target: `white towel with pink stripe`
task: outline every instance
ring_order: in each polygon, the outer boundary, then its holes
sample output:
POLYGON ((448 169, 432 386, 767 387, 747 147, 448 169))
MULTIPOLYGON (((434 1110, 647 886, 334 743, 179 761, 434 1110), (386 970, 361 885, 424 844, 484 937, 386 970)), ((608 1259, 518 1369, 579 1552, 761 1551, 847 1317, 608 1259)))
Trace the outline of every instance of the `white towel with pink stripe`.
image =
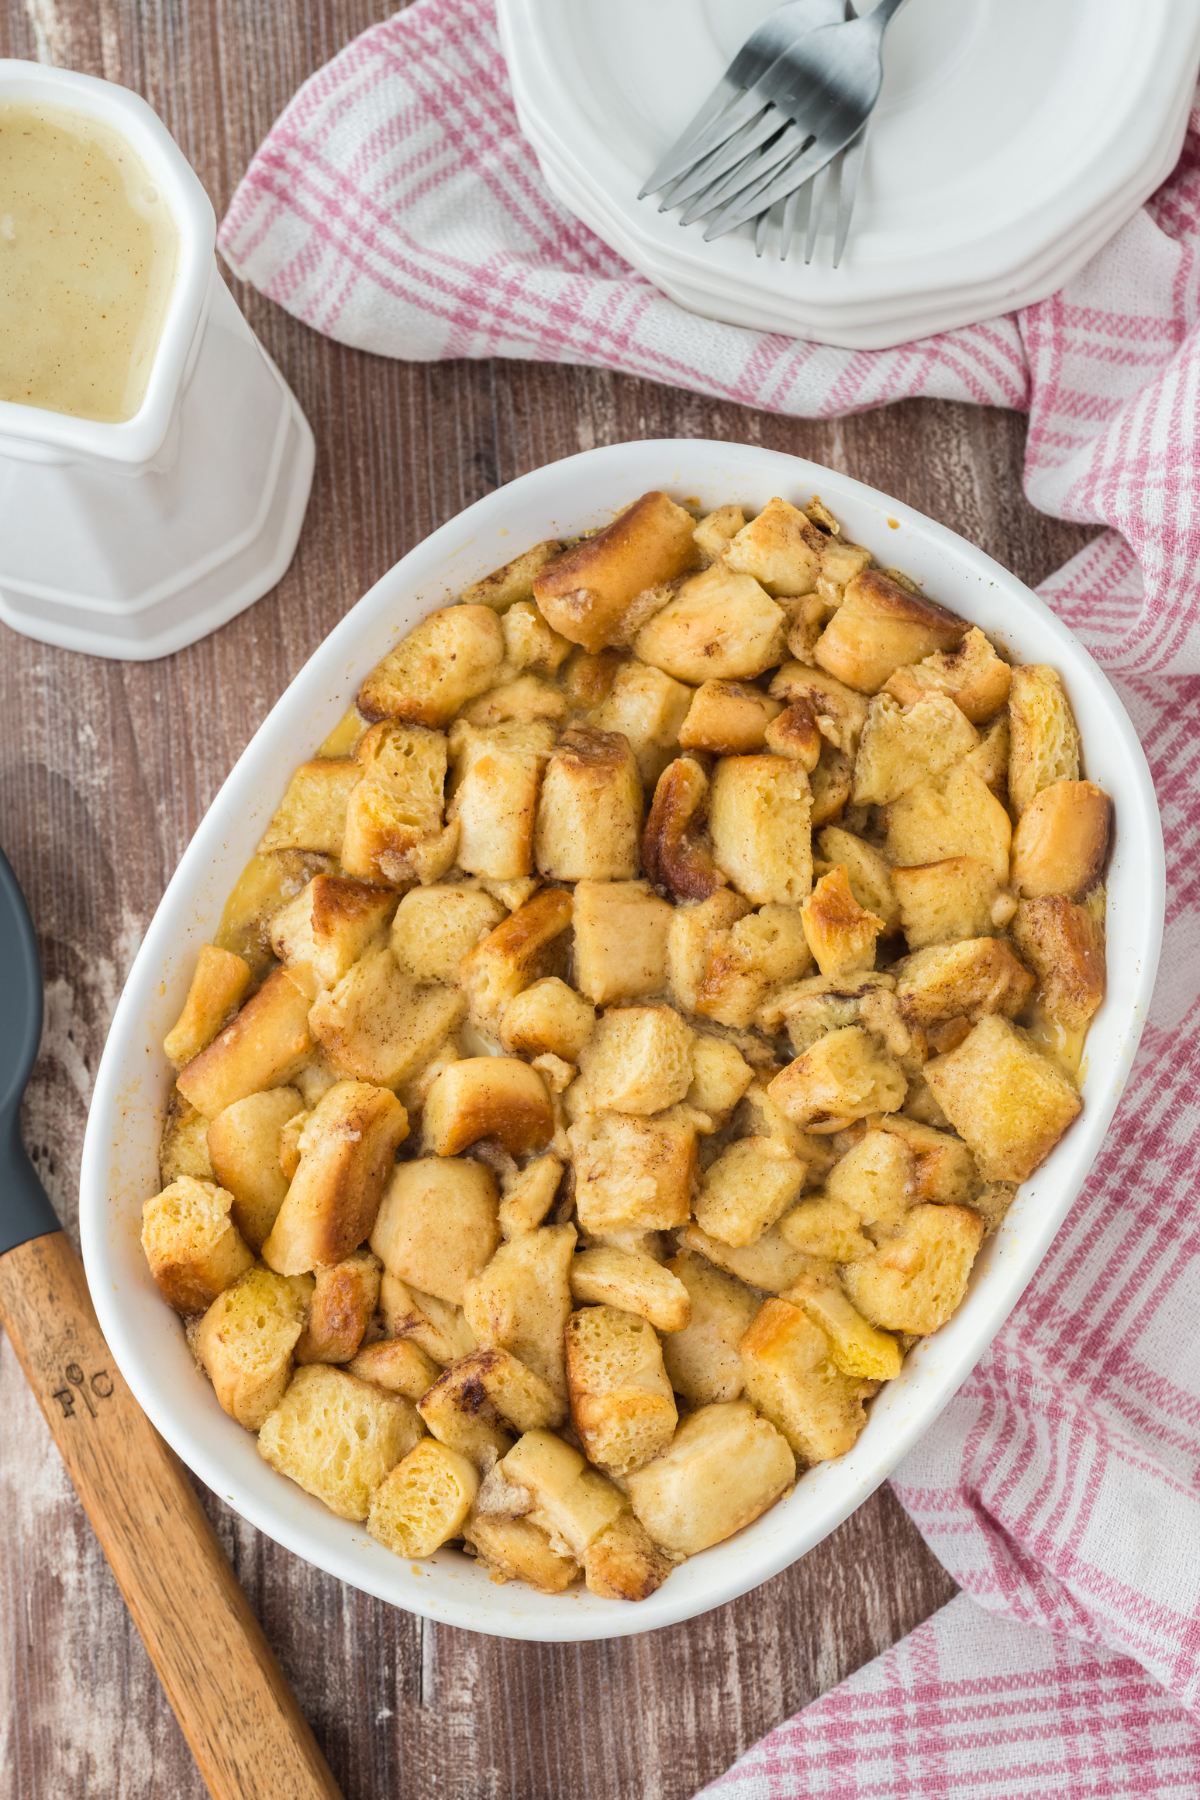
POLYGON ((409 360, 492 356, 596 364, 786 414, 830 416, 920 394, 1023 409, 1030 414, 1025 479, 1029 499, 1049 513, 1106 528, 1041 590, 1115 679, 1147 748, 1163 813, 1170 884, 1162 975, 1138 1062, 1103 1155, 1033 1284, 987 1356, 893 1481, 898 1497, 965 1594, 866 1669, 774 1731, 708 1791, 741 1799, 931 1797, 1200 1795, 1200 606, 1200 112, 1174 176, 1066 290, 1022 312, 887 352, 847 352, 749 332, 681 312, 557 204, 516 126, 490 0, 421 0, 363 35, 301 89, 258 152, 220 230, 232 268, 305 322, 345 343, 409 360))

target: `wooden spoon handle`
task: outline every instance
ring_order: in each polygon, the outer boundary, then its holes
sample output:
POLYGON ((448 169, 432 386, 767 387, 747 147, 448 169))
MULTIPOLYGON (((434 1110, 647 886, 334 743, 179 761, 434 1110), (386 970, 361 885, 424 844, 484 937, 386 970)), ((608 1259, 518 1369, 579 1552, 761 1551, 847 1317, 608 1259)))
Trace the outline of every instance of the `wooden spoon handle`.
POLYGON ((335 1797, 340 1792, 180 1463, 154 1430, 113 1363, 94 1313, 80 1260, 63 1231, 57 1231, 26 1241, 0 1258, 0 1321, 6 1328, 209 1790, 219 1800, 255 1800, 264 1796, 301 1800, 335 1797))

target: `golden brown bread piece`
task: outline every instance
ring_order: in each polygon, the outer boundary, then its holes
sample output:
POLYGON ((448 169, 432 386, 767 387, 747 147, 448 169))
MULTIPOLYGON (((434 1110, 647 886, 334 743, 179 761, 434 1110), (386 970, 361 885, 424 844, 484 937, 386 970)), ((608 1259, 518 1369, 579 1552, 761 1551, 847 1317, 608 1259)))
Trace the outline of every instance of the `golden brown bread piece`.
POLYGON ((1079 737, 1073 713, 1059 673, 1046 665, 1020 665, 1013 670, 1010 697, 1010 745, 1008 787, 1010 800, 1017 815, 1022 814, 1038 792, 1055 782, 1079 778, 1079 737))
POLYGON ((866 1423, 863 1382, 844 1373, 835 1363, 827 1335, 800 1307, 780 1297, 765 1300, 740 1345, 747 1394, 767 1420, 782 1433, 797 1458, 811 1465, 842 1454, 856 1441, 866 1423))
POLYGON ((460 600, 467 605, 485 605, 503 614, 512 604, 533 599, 533 583, 538 574, 563 551, 559 540, 549 539, 536 544, 462 590, 460 600))
POLYGON ((689 1216, 696 1134, 694 1125, 678 1117, 643 1118, 611 1113, 587 1113, 568 1130, 575 1171, 575 1204, 583 1230, 596 1236, 623 1230, 666 1230, 683 1224, 689 1216))
POLYGON ((572 1313, 565 1334, 567 1380, 573 1424, 590 1462, 612 1474, 621 1476, 650 1460, 668 1446, 678 1421, 675 1400, 664 1368, 659 1337, 646 1319, 607 1305, 588 1306, 572 1313))
POLYGON ((332 989, 322 992, 312 1005, 307 1019, 313 1035, 339 1070, 380 1086, 397 1088, 413 1079, 461 1022, 466 1008, 461 991, 441 985, 418 985, 399 968, 390 948, 385 945, 364 955, 332 989))
POLYGON ((262 1249, 263 1260, 280 1274, 295 1275, 344 1260, 363 1243, 372 1229, 397 1148, 408 1132, 406 1111, 391 1091, 356 1081, 342 1081, 330 1088, 310 1114, 300 1138, 300 1160, 286 1197, 262 1249))
POLYGON ((300 764, 292 775, 282 799, 259 844, 259 852, 306 851, 341 858, 347 806, 350 793, 361 777, 361 766, 355 757, 320 757, 300 764))
POLYGON ((1044 1161, 1081 1109, 1081 1100, 1073 1084, 1007 1020, 993 1013, 983 1018, 959 1047, 926 1064, 925 1079, 952 1126, 967 1143, 985 1180, 1024 1181, 1044 1161))
POLYGON ((221 1407, 247 1430, 257 1431, 285 1393, 292 1372, 293 1352, 302 1332, 305 1307, 286 1278, 254 1266, 216 1297, 198 1324, 192 1341, 195 1355, 208 1374, 221 1407))
POLYGON ((891 877, 898 904, 900 921, 910 949, 915 951, 936 944, 984 936, 1000 922, 994 913, 1000 888, 994 868, 970 855, 956 855, 927 863, 892 869, 891 877))
POLYGON ((276 969, 223 1030, 182 1069, 176 1081, 180 1092, 203 1116, 212 1119, 227 1106, 253 1092, 286 1083, 297 1073, 312 1049, 313 1041, 309 1026, 309 997, 285 969, 276 969))
POLYGON ((438 880, 453 862, 459 836, 457 824, 443 825, 444 793, 448 754, 445 734, 420 726, 383 721, 369 728, 355 751, 363 776, 349 796, 341 858, 346 874, 401 887, 415 880, 438 880))
POLYGON ((258 1451, 269 1464, 320 1500, 341 1518, 359 1521, 367 1517, 372 1495, 395 1464, 423 1437, 423 1428, 413 1406, 399 1395, 387 1393, 339 1368, 317 1364, 298 1370, 283 1397, 264 1422, 258 1438, 258 1451))
POLYGON ((625 1485, 634 1511, 654 1541, 670 1552, 688 1556, 725 1540, 766 1511, 794 1481, 795 1461, 784 1437, 745 1400, 703 1406, 684 1419, 665 1453, 627 1477, 625 1485))
POLYGON ((154 1279, 170 1306, 184 1315, 206 1309, 218 1295, 250 1267, 254 1258, 231 1220, 232 1195, 212 1182, 182 1175, 143 1204, 141 1242, 154 1279))
POLYGON ((1015 1017, 1033 993, 1033 976, 1004 940, 988 936, 940 944, 914 952, 895 966, 896 992, 902 1014, 910 1024, 926 1028, 942 1021, 963 1017, 975 1021, 989 1012, 1015 1017))
POLYGON ((693 1030, 671 1006, 661 1003, 610 1008, 599 1021, 580 1054, 579 1066, 590 1106, 596 1110, 642 1115, 657 1113, 682 1101, 691 1085, 693 1030))
POLYGON ((370 1250, 361 1249, 337 1264, 317 1268, 302 1337, 296 1342, 296 1362, 350 1363, 357 1353, 379 1301, 381 1266, 370 1250))
POLYGON ((592 714, 590 722, 599 730, 622 734, 632 748, 643 783, 651 789, 677 749, 682 726, 693 699, 693 690, 657 669, 635 660, 619 665, 608 694, 592 714))
POLYGON ((803 511, 780 497, 771 498, 761 512, 733 537, 724 555, 728 568, 751 575, 773 596, 796 596, 812 592, 821 567, 822 552, 828 540, 803 511))
POLYGON ((815 712, 810 701, 803 697, 790 702, 782 712, 769 722, 764 733, 764 747, 772 753, 794 759, 809 773, 816 769, 826 742, 820 730, 815 712))
POLYGON ((648 882, 580 882, 574 888, 574 981, 580 992, 596 1005, 662 993, 667 986, 667 940, 673 913, 670 903, 652 892, 648 882))
POLYGON ((201 946, 182 1012, 163 1042, 164 1052, 177 1068, 187 1064, 207 1046, 240 1004, 251 981, 251 970, 243 956, 207 943, 201 946))
POLYGON ((564 935, 571 925, 572 897, 567 888, 549 887, 542 889, 482 938, 460 963, 460 976, 474 1022, 485 1030, 497 1030, 506 1002, 539 977, 558 972, 555 964, 565 960, 564 935))
POLYGON ((1012 927, 1013 937, 1023 956, 1038 978, 1039 1003, 1049 1017, 1073 1033, 1085 1029, 1103 1001, 1106 987, 1105 947, 1103 926, 1092 910, 1061 895, 1048 895, 1020 901, 1012 927))
POLYGON ((806 939, 821 975, 838 976, 873 969, 876 941, 884 926, 884 920, 860 905, 851 888, 846 868, 839 864, 819 879, 800 909, 806 939))
POLYGON ((458 1306, 463 1300, 467 1283, 485 1267, 499 1242, 497 1185, 491 1170, 477 1160, 427 1155, 398 1164, 392 1172, 370 1235, 371 1247, 390 1275, 426 1294, 458 1306))
POLYGON ((425 1145, 438 1156, 453 1156, 483 1138, 494 1138, 513 1156, 544 1147, 554 1133, 554 1114, 546 1084, 539 1072, 519 1058, 486 1056, 462 1059, 447 1066, 437 1076, 426 1097, 422 1128, 425 1145))
POLYGON ((459 827, 456 863, 468 873, 505 881, 532 873, 534 829, 543 768, 554 743, 554 727, 545 721, 511 722, 483 729, 459 720, 453 725, 449 740, 454 762, 455 787, 448 815, 459 827))
POLYGON ((773 718, 782 710, 783 703, 767 695, 755 684, 743 681, 706 679, 691 695, 689 708, 678 730, 678 743, 682 749, 728 755, 754 752, 763 749, 765 731, 773 718))
POLYGON ((725 877, 716 864, 704 833, 709 801, 709 780, 697 759, 687 755, 671 762, 658 780, 642 840, 642 857, 649 879, 680 899, 703 900, 725 884, 725 877))
POLYGON ((815 657, 818 666, 859 693, 876 694, 896 669, 918 661, 935 652, 951 650, 959 646, 967 631, 966 623, 936 603, 904 587, 877 569, 865 569, 846 584, 844 599, 816 644, 815 657))
POLYGON ((931 692, 947 694, 969 720, 976 725, 988 720, 1002 708, 1008 700, 1012 673, 1011 668, 999 656, 983 632, 972 625, 957 647, 948 651, 939 651, 912 665, 895 670, 885 685, 885 690, 908 708, 931 692))
POLYGON ((903 1072, 881 1043, 860 1026, 852 1025, 827 1033, 786 1067, 771 1081, 768 1093, 793 1122, 808 1129, 827 1130, 877 1112, 895 1112, 903 1102, 907 1084, 903 1072))
POLYGON ((479 1484, 479 1476, 468 1458, 432 1439, 423 1439, 393 1468, 373 1492, 367 1517, 367 1532, 395 1554, 409 1559, 431 1557, 439 1547, 462 1532, 479 1484))
POLYGON ((369 720, 394 719, 405 724, 432 727, 445 726, 464 704, 493 686, 505 659, 504 633, 496 612, 486 605, 468 604, 444 608, 426 615, 366 677, 358 693, 358 710, 369 720))
POLYGON ((607 526, 547 563, 533 578, 533 594, 546 621, 563 636, 593 653, 622 640, 625 617, 638 596, 685 573, 698 559, 693 516, 660 491, 651 491, 629 506, 607 526))
POLYGON ((396 906, 395 895, 358 879, 319 874, 272 919, 270 937, 274 952, 300 982, 307 982, 313 992, 334 985, 386 930, 396 906))
POLYGON ((910 1209, 894 1235, 883 1239, 870 1256, 845 1267, 841 1275, 851 1301, 870 1320, 880 1327, 913 1335, 926 1335, 940 1328, 959 1306, 984 1232, 983 1221, 974 1211, 955 1205, 918 1204, 910 1209))
POLYGON ((672 598, 639 630, 633 644, 637 657, 682 682, 697 685, 711 678, 741 680, 754 678, 781 661, 784 653, 786 617, 783 610, 751 576, 734 572, 721 562, 687 579, 672 598))
POLYGON ((1108 795, 1091 781, 1064 779, 1044 787, 1028 802, 1017 823, 1012 842, 1012 879, 1018 893, 1031 897, 1058 894, 1075 900, 1100 880, 1109 849, 1113 805, 1108 795))
POLYGON ((600 731, 590 727, 574 727, 563 734, 545 766, 537 812, 534 851, 537 870, 548 879, 565 881, 630 879, 638 876, 643 804, 642 788, 636 760, 627 740, 620 733, 600 731))
POLYGON ((247 1095, 221 1111, 208 1127, 208 1148, 212 1175, 233 1195, 232 1216, 247 1243, 256 1251, 260 1250, 282 1205, 290 1177, 284 1174, 280 1160, 282 1133, 286 1124, 304 1113, 302 1098, 296 1088, 285 1086, 247 1095))
POLYGON ((710 803, 710 828, 714 861, 739 891, 756 906, 768 903, 799 904, 811 889, 811 850, 812 790, 803 767, 790 758, 766 754, 720 759, 714 772, 710 803))

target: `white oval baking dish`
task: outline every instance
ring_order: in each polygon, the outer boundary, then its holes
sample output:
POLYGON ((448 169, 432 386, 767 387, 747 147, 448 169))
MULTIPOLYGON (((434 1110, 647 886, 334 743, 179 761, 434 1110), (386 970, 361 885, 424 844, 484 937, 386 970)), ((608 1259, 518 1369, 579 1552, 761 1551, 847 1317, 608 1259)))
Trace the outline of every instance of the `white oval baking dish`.
POLYGON ((987 1347, 1029 1280, 1089 1172, 1129 1073, 1154 984, 1164 906, 1163 846, 1154 791, 1138 739, 1111 686, 1067 628, 1021 582, 956 534, 900 503, 832 470, 767 449, 715 441, 649 440, 591 450, 527 474, 476 503, 411 551, 354 607, 304 667, 255 734, 204 818, 154 916, 117 1008, 97 1079, 84 1146, 80 1204, 83 1254, 100 1323, 128 1383, 162 1435, 207 1485, 266 1534, 321 1568, 374 1595, 439 1621, 492 1634, 543 1641, 613 1637, 677 1623, 746 1592, 802 1556, 869 1496, 931 1423, 987 1347), (416 619, 531 542, 599 525, 641 492, 656 486, 706 508, 733 499, 758 508, 776 493, 802 501, 818 493, 854 537, 922 583, 928 593, 1002 640, 1016 660, 1049 662, 1062 672, 1079 721, 1088 773, 1114 796, 1116 824, 1108 912, 1109 992, 1089 1034, 1082 1117, 1022 1192, 979 1260, 966 1301, 948 1326, 918 1347, 873 1403, 867 1430, 847 1456, 806 1473, 787 1498, 737 1537, 684 1563, 653 1597, 639 1604, 604 1601, 581 1591, 550 1598, 516 1583, 499 1587, 465 1555, 446 1549, 427 1565, 400 1560, 265 1465, 252 1438, 222 1412, 150 1276, 139 1243, 141 1204, 157 1187, 157 1144, 171 1074, 160 1045, 180 1006, 197 949, 213 932, 226 895, 256 844, 296 761, 341 718, 365 673, 416 619))

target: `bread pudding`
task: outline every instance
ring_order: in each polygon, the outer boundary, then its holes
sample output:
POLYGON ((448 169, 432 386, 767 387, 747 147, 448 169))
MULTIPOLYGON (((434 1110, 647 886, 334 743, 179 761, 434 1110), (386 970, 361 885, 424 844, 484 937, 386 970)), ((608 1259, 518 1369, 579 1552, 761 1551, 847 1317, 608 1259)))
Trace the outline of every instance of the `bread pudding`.
POLYGON ((1077 1116, 1084 1036, 1104 993, 1104 881, 1112 805, 1085 775, 1070 699, 1052 667, 1015 665, 988 638, 846 537, 820 500, 694 513, 653 491, 593 535, 535 545, 420 622, 363 681, 354 710, 294 774, 197 967, 166 1050, 177 1072, 160 1145, 162 1190, 144 1204, 143 1248, 219 1400, 273 1467, 406 1559, 458 1543, 499 1579, 636 1601, 653 1593, 680 1559, 724 1540, 767 1510, 809 1466, 844 1454, 865 1427, 872 1396, 961 1304, 981 1242, 1077 1116))

